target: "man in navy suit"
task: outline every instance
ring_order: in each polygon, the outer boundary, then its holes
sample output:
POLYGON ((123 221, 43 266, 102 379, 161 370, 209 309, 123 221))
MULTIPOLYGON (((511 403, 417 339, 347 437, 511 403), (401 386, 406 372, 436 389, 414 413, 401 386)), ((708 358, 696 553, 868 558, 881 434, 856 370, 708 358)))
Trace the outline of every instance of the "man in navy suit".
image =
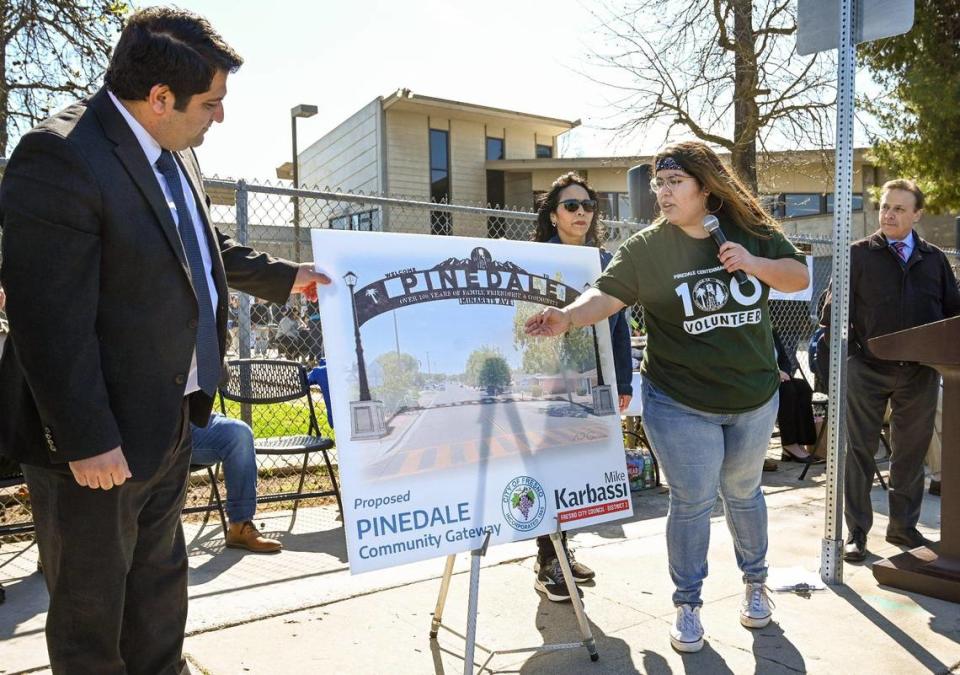
POLYGON ((177 673, 186 668, 181 654, 187 607, 187 560, 180 519, 190 461, 190 424, 207 425, 227 339, 228 285, 276 302, 330 280, 305 265, 274 259, 233 242, 213 228, 194 151, 212 124, 223 120, 227 78, 243 61, 201 16, 178 9, 148 8, 130 16, 112 56, 103 90, 49 118, 22 138, 8 164, 0 192, 3 256, 0 278, 6 291, 10 333, 0 366, 0 452, 21 461, 30 491, 40 554, 50 595, 46 640, 54 673, 177 673))

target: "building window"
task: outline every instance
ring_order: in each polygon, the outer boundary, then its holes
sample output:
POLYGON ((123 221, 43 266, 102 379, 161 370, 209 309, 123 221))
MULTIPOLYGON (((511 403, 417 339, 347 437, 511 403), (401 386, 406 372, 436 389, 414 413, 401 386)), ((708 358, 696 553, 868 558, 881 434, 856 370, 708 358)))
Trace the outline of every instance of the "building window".
MULTIPOLYGON (((487 205, 492 208, 505 208, 506 193, 505 186, 505 172, 501 170, 488 170, 486 172, 486 197, 487 205)), ((501 160, 505 158, 505 140, 500 138, 486 137, 486 160, 501 160)), ((500 217, 487 217, 487 238, 500 238, 506 236, 506 221, 500 217)))
POLYGON ((505 159, 505 143, 504 139, 488 137, 486 139, 486 160, 501 160, 505 159))
POLYGON ((784 217, 790 218, 795 217, 818 215, 822 213, 821 204, 821 194, 815 194, 798 193, 794 194, 788 193, 784 195, 784 217))
POLYGON ((550 145, 536 144, 536 158, 553 158, 553 147, 550 145))
POLYGON ((781 203, 780 200, 781 195, 773 194, 759 195, 759 201, 762 207, 771 215, 775 217, 779 216, 781 203))
POLYGON ((381 229, 378 209, 349 214, 344 214, 330 219, 330 229, 361 231, 381 231, 381 229))
MULTIPOLYGON (((765 195, 760 198, 762 204, 775 218, 793 218, 819 216, 833 213, 833 193, 822 194, 814 193, 783 193, 772 195, 765 195)), ((859 212, 863 211, 863 193, 854 193, 853 198, 853 212, 859 212)))
POLYGON ((618 220, 632 220, 632 212, 630 204, 630 198, 629 193, 617 193, 618 199, 618 220))
MULTIPOLYGON (((854 193, 852 201, 852 212, 863 212, 863 193, 854 193)), ((833 193, 826 194, 826 213, 833 213, 833 205, 834 197, 833 193)))
POLYGON ((601 219, 608 220, 629 220, 632 215, 630 203, 629 193, 623 192, 598 192, 598 198, 600 214, 601 219))
POLYGON ((618 220, 617 214, 618 200, 618 193, 606 192, 598 192, 598 207, 600 214, 600 218, 606 220, 618 220))
MULTIPOLYGON (((445 130, 429 129, 429 139, 431 200, 436 203, 449 203, 450 199, 449 152, 449 132, 445 130)), ((431 234, 449 235, 453 232, 450 212, 432 211, 430 215, 431 234)))

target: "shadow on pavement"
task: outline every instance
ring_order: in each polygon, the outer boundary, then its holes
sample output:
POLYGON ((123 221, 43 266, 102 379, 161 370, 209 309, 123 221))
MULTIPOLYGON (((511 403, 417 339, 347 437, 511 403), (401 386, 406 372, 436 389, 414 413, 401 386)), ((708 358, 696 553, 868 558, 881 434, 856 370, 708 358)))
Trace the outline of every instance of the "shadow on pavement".
MULTIPOLYGON (((42 624, 34 630, 17 630, 17 629, 48 610, 49 598, 42 574, 35 572, 12 582, 4 581, 7 601, 0 607, 0 641, 13 637, 15 632, 20 637, 44 631, 42 624)), ((0 671, 4 666, 0 665, 0 671)))
POLYGON ((313 571, 304 574, 305 568, 290 568, 290 574, 279 577, 274 573, 264 577, 272 583, 340 571, 347 568, 347 553, 343 527, 338 526, 332 529, 294 533, 286 531, 274 531, 267 528, 261 529, 265 536, 279 540, 284 547, 280 554, 260 554, 238 549, 230 549, 224 546, 222 530, 218 527, 202 528, 187 542, 188 557, 210 557, 197 566, 190 565, 189 586, 202 585, 228 572, 238 563, 252 555, 257 562, 270 567, 277 567, 277 559, 285 552, 321 553, 329 557, 324 563, 315 565, 313 571))
MULTIPOLYGON (((838 586, 834 589, 837 596, 843 599, 862 615, 888 636, 896 644, 902 649, 912 655, 927 672, 940 673, 950 672, 953 664, 945 664, 879 611, 866 602, 857 592, 846 586, 838 586)), ((910 598, 914 601, 922 604, 923 596, 910 594, 910 598)))
POLYGON ((801 653, 787 637, 778 623, 772 622, 764 628, 751 631, 753 638, 753 653, 755 658, 757 673, 766 670, 761 664, 766 663, 772 666, 779 666, 784 669, 801 673, 807 672, 807 667, 801 653))
MULTIPOLYGON (((581 646, 572 650, 556 650, 532 653, 521 665, 508 670, 526 675, 549 674, 569 671, 572 654, 574 662, 579 662, 577 671, 597 675, 608 673, 627 674, 643 672, 633 662, 630 647, 624 640, 606 634, 589 619, 589 608, 586 608, 588 621, 599 655, 598 662, 591 662, 586 648, 581 646)), ((542 634, 543 644, 578 643, 582 640, 575 613, 570 603, 554 603, 541 595, 537 612, 534 618, 537 630, 542 634)))
MULTIPOLYGON (((888 586, 880 586, 886 591, 897 594, 923 608, 930 616, 928 627, 934 632, 948 638, 954 642, 960 644, 960 623, 957 619, 957 604, 947 601, 901 590, 888 586)), ((948 665, 956 670, 957 663, 948 665)))

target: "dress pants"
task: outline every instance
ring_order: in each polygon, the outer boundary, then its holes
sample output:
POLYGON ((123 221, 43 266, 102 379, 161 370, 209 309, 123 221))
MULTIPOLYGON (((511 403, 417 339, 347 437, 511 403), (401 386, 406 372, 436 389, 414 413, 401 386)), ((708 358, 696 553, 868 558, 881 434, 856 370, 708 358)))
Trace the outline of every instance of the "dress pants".
POLYGON ((929 471, 932 480, 941 480, 942 434, 942 401, 943 389, 942 382, 938 389, 937 405, 935 418, 934 429, 925 459, 925 463, 929 471))
POLYGON ((816 442, 817 434, 812 408, 812 390, 805 380, 797 378, 793 378, 781 383, 779 389, 779 406, 777 416, 777 424, 780 431, 780 437, 782 445, 798 444, 803 445, 811 445, 816 442))
POLYGON ((889 504, 889 533, 900 533, 916 527, 920 515, 924 483, 923 462, 933 431, 937 400, 939 376, 933 368, 911 363, 865 361, 860 354, 849 358, 847 364, 847 420, 849 443, 845 467, 845 520, 850 531, 858 529, 867 534, 872 526, 873 514, 870 494, 872 487, 875 465, 874 457, 879 447, 881 428, 888 401, 892 410, 890 425, 892 450, 888 496, 889 504))
POLYGON ((185 497, 191 454, 187 404, 185 400, 180 422, 172 436, 169 453, 153 476, 145 481, 130 481, 106 491, 79 486, 71 473, 23 465, 23 469, 30 492, 39 550, 50 599, 45 635, 54 674, 79 675, 161 675, 189 672, 181 654, 187 613, 187 558, 180 516, 185 497))

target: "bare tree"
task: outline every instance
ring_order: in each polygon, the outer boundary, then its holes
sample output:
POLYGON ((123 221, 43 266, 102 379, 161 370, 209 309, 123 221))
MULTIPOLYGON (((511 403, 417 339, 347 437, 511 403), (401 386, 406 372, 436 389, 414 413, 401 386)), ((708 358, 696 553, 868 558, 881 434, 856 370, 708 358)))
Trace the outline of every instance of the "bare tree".
POLYGON ((829 56, 801 57, 796 54, 796 0, 637 0, 592 10, 599 21, 603 46, 592 51, 589 59, 603 71, 599 79, 619 92, 612 102, 617 132, 629 139, 646 133, 656 124, 667 122, 666 141, 677 128, 730 152, 733 168, 756 191, 756 152, 766 152, 769 143, 790 148, 823 148, 833 143, 830 109, 835 99, 834 68, 829 56))
POLYGON ((114 35, 119 31, 128 8, 127 3, 110 0, 0 0, 0 130, 0 156, 6 155, 9 139, 25 131, 47 116, 54 107, 68 99, 81 97, 93 91, 101 79, 107 65, 114 35))

